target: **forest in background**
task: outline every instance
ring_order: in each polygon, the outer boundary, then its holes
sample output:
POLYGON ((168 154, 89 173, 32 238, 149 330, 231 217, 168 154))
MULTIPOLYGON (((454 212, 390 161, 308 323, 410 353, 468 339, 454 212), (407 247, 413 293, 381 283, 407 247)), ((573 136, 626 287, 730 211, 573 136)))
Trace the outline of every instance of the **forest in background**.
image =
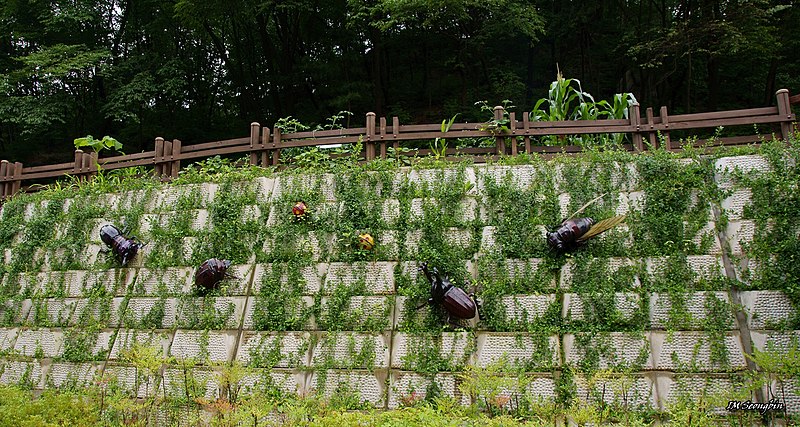
POLYGON ((672 114, 774 105, 776 89, 788 88, 793 95, 800 91, 800 2, 785 0, 726 1, 722 0, 559 1, 549 0, 85 0, 3 0, 0 13, 0 158, 25 162, 26 166, 72 160, 73 138, 110 135, 123 142, 127 154, 152 148, 155 136, 180 139, 186 144, 245 136, 253 120, 268 126, 289 115, 305 123, 320 123, 344 110, 355 113, 341 125, 360 125, 367 110, 382 116, 399 116, 401 124, 438 122, 459 112, 459 120, 482 121, 490 118, 475 103, 483 100, 494 106, 508 99, 517 111, 530 111, 537 99, 545 97, 557 71, 581 81, 583 89, 599 101, 620 92, 632 92, 643 107, 666 105, 672 114))

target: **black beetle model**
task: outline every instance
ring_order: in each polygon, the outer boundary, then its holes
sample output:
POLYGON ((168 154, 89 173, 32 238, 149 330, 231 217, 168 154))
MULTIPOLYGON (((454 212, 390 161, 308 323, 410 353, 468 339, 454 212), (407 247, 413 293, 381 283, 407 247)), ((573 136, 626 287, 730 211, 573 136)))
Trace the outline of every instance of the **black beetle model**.
POLYGON ((146 245, 135 241, 136 237, 127 238, 118 228, 110 224, 106 224, 100 228, 100 236, 102 241, 110 248, 113 253, 119 260, 123 266, 126 266, 127 262, 134 258, 140 248, 146 245))
POLYGON ((197 270, 195 274, 195 288, 202 293, 210 291, 217 288, 220 281, 227 277, 231 277, 235 278, 235 276, 228 274, 227 271, 231 264, 231 261, 227 260, 221 260, 214 257, 203 262, 197 270))
POLYGON ((561 225, 553 231, 547 233, 547 242, 550 247, 560 253, 571 251, 577 248, 583 244, 589 239, 596 236, 620 223, 625 219, 625 215, 621 215, 605 219, 595 224, 594 220, 588 217, 564 220, 561 225))
POLYGON ((473 294, 468 295, 464 290, 453 285, 446 275, 443 279, 436 267, 429 269, 427 263, 423 261, 419 268, 425 275, 431 286, 431 298, 427 301, 431 304, 440 304, 448 314, 448 322, 452 323, 450 318, 455 317, 461 319, 471 319, 478 314, 478 305, 473 294))

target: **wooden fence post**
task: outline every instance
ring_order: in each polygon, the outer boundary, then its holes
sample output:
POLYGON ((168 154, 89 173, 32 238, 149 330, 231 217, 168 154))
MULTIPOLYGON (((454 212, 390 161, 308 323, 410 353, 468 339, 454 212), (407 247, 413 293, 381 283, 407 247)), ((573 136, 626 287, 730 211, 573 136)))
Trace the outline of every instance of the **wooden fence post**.
POLYGON ((10 196, 12 196, 20 191, 21 187, 22 176, 23 168, 23 164, 20 162, 15 162, 13 166, 13 172, 11 176, 12 181, 11 182, 11 187, 10 196))
POLYGON ((380 156, 382 159, 386 159, 387 154, 386 139, 385 141, 387 129, 387 121, 385 117, 380 117, 380 156))
POLYGON ((79 181, 83 181, 83 177, 84 167, 83 160, 84 162, 83 156, 84 152, 80 149, 76 149, 74 153, 74 157, 73 174, 79 181))
POLYGON ((394 116, 392 122, 393 134, 392 132, 393 138, 393 147, 395 152, 395 156, 398 156, 400 148, 398 137, 399 137, 399 118, 396 116, 394 116))
POLYGON ((154 174, 155 177, 160 179, 163 174, 163 169, 164 139, 161 137, 157 137, 155 140, 154 163, 155 163, 154 174))
POLYGON ((646 110, 647 129, 648 140, 651 147, 655 149, 658 148, 658 140, 655 133, 654 128, 654 116, 652 107, 648 107, 646 110))
POLYGON ((530 128, 530 113, 526 111, 523 114, 523 128, 526 134, 524 135, 525 152, 529 154, 531 153, 531 139, 527 132, 530 128))
POLYGON ((272 144, 273 150, 272 162, 273 166, 278 166, 280 158, 280 148, 278 148, 280 144, 281 134, 281 129, 274 125, 273 130, 274 134, 273 136, 273 140, 272 144))
POLYGON ((517 155, 518 151, 516 135, 516 119, 515 114, 516 113, 512 112, 509 114, 510 118, 510 125, 509 127, 511 135, 510 139, 511 147, 511 155, 517 155))
POLYGON ((171 162, 167 160, 172 158, 172 151, 173 145, 172 141, 167 141, 165 140, 163 144, 162 170, 162 174, 160 177, 160 181, 166 181, 171 174, 171 162))
POLYGON ((254 166, 258 165, 259 159, 259 154, 258 149, 260 145, 259 134, 260 128, 260 124, 257 122, 252 122, 250 125, 250 165, 254 166))
POLYGON ((793 118, 789 98, 789 91, 786 89, 781 89, 776 92, 778 112, 782 121, 780 122, 781 130, 781 137, 788 142, 790 137, 792 136, 792 127, 791 122, 793 118))
POLYGON ((172 143, 172 154, 171 159, 173 160, 171 163, 171 171, 170 178, 177 178, 180 168, 180 155, 182 146, 182 142, 176 138, 172 143))
POLYGON ((629 115, 630 123, 634 128, 632 135, 632 139, 633 145, 635 151, 640 152, 644 151, 643 140, 641 133, 640 124, 641 126, 640 108, 638 102, 629 106, 629 115))
MULTIPOLYGON (((506 150, 505 137, 500 134, 497 134, 496 139, 496 154, 501 155, 506 155, 506 150)), ((501 106, 495 106, 494 109, 494 120, 499 121, 503 119, 504 108, 501 106)))
POLYGON ((6 160, 0 160, 0 201, 4 200, 8 197, 10 197, 10 182, 7 181, 7 174, 9 166, 9 162, 6 160))
POLYGON ((260 165, 265 168, 271 165, 271 157, 271 150, 268 150, 267 147, 269 143, 270 137, 270 129, 267 127, 263 127, 261 133, 261 146, 265 149, 260 153, 261 161, 260 165))
POLYGON ((376 125, 376 114, 373 112, 368 112, 366 115, 366 137, 365 156, 365 160, 368 161, 375 159, 375 144, 374 140, 376 125))
POLYGON ((664 143, 668 151, 672 151, 673 149, 671 142, 670 135, 669 131, 667 130, 669 127, 669 118, 667 108, 665 105, 660 108, 660 116, 661 122, 665 129, 661 135, 664 139, 664 143))

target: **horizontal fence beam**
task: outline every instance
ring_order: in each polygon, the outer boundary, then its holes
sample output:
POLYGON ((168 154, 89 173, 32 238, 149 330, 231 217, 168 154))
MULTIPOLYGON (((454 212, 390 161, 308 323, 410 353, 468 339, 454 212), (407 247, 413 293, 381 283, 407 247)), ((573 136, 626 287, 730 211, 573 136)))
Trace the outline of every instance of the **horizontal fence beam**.
MULTIPOLYGON (((446 133, 442 131, 441 123, 401 125, 397 116, 390 120, 367 113, 365 127, 318 130, 282 133, 280 128, 261 127, 257 122, 250 123, 250 136, 184 146, 179 140, 155 139, 155 150, 132 154, 100 158, 95 154, 76 150, 73 162, 23 168, 22 163, 3 160, 0 164, 0 201, 10 197, 19 191, 31 187, 30 191, 41 186, 22 186, 23 181, 50 179, 70 175, 82 180, 90 179, 100 171, 142 166, 154 166, 154 175, 163 180, 177 178, 182 162, 215 156, 249 153, 249 164, 265 167, 281 165, 281 150, 292 148, 330 146, 364 143, 361 155, 367 160, 392 156, 417 156, 438 155, 445 160, 462 159, 454 156, 471 156, 478 163, 497 159, 507 154, 536 153, 549 157, 559 154, 577 154, 585 149, 578 145, 536 145, 534 138, 553 136, 555 142, 566 141, 566 136, 607 134, 627 136, 628 141, 620 145, 622 149, 639 152, 649 148, 657 148, 662 142, 667 150, 678 149, 669 132, 712 128, 766 124, 773 125, 780 133, 704 139, 692 142, 695 147, 751 144, 773 139, 788 139, 792 134, 796 118, 791 109, 793 104, 800 104, 800 95, 790 96, 787 89, 776 91, 777 106, 715 112, 669 115, 666 107, 661 107, 657 114, 649 107, 642 118, 638 104, 629 106, 628 119, 598 120, 534 121, 528 112, 522 113, 521 119, 499 107, 494 108, 494 123, 453 123, 446 133), (436 152, 430 149, 404 149, 402 141, 432 141, 437 139, 443 140, 473 138, 493 141, 489 147, 450 148, 436 152), (501 132, 495 124, 503 122, 508 129, 501 132)), ((331 152, 329 158, 342 157, 331 152)))

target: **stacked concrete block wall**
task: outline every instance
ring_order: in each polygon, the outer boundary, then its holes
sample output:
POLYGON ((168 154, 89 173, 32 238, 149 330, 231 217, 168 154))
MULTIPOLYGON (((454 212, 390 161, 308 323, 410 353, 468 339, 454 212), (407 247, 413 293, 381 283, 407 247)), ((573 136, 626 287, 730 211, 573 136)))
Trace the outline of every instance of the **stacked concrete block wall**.
MULTIPOLYGON (((579 161, 516 166, 481 166, 365 172, 352 176, 288 174, 244 182, 166 186, 117 194, 77 196, 3 207, 0 223, 10 243, 4 246, 0 340, 2 383, 25 385, 34 389, 89 385, 113 376, 136 396, 157 392, 215 399, 226 392, 220 374, 235 363, 249 368, 242 381, 245 391, 272 388, 299 395, 356 392, 361 400, 378 408, 395 408, 435 388, 467 405, 477 398, 461 385, 479 369, 493 369, 510 379, 507 392, 552 399, 566 386, 579 401, 625 401, 626 405, 665 409, 681 392, 695 395, 735 389, 749 368, 747 352, 796 346, 799 333, 790 329, 797 310, 784 291, 751 286, 743 273, 758 266, 748 258, 748 242, 763 231, 747 214, 752 191, 735 179, 736 171, 769 171, 769 164, 759 155, 704 160, 714 176, 701 184, 669 189, 652 187, 647 163, 579 161), (545 244, 545 232, 586 202, 606 193, 583 213, 597 217, 628 214, 626 222, 566 256, 555 254, 545 244), (480 300, 482 319, 450 320, 440 307, 427 305, 427 283, 417 268, 423 260, 435 265, 480 300), (126 268, 103 252, 98 229, 107 222, 131 229, 146 245, 126 268), (194 272, 200 262, 209 257, 227 257, 234 262, 221 288, 202 296, 194 288, 194 272), (668 217, 660 197, 676 198, 687 193, 684 216, 668 217), (369 252, 358 247, 357 235, 371 232, 378 244, 369 252), (298 199, 309 204, 308 215, 298 221, 290 212, 298 199), (652 217, 669 223, 675 238, 665 238, 652 217), (151 373, 140 369, 146 356, 158 361, 151 373)), ((676 177, 693 167, 692 161, 671 160, 667 163, 676 177)), ((791 397, 790 411, 800 411, 799 399, 791 397)))

